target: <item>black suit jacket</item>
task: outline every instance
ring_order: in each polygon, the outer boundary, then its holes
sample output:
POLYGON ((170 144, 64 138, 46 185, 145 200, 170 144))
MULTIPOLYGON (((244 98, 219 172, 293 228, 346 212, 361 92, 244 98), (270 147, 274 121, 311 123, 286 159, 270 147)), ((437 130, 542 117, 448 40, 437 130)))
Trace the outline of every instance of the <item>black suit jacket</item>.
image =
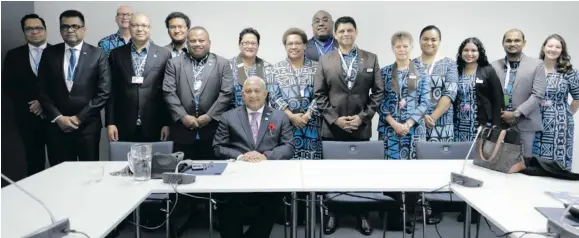
POLYGON ((166 49, 151 43, 150 43, 144 68, 143 77, 144 79, 142 84, 135 84, 131 83, 132 77, 136 75, 133 68, 131 50, 132 44, 128 44, 114 49, 110 52, 109 58, 111 77, 112 90, 106 108, 106 125, 113 125, 117 126, 119 133, 119 139, 123 138, 127 135, 134 135, 138 113, 140 113, 144 136, 152 138, 159 137, 162 126, 168 126, 170 122, 170 118, 168 110, 163 98, 162 87, 166 64, 171 57, 171 53, 166 49))
POLYGON ((265 106, 262 114, 256 142, 254 142, 247 110, 245 106, 236 108, 224 113, 221 120, 213 141, 213 147, 216 157, 223 159, 236 159, 238 156, 251 151, 256 151, 265 155, 268 160, 287 160, 293 158, 295 149, 293 141, 293 129, 288 117, 284 112, 265 106))
MULTIPOLYGON (((497 74, 492 66, 488 65, 483 67, 478 67, 476 72, 475 87, 477 98, 477 120, 480 125, 484 125, 488 122, 492 122, 492 125, 501 126, 502 124, 501 115, 501 111, 505 109, 504 96, 500 81, 497 74)), ((455 101, 455 109, 460 110, 457 99, 455 101)))
MULTIPOLYGON (((2 71, 2 89, 3 93, 7 93, 13 103, 14 117, 17 124, 31 125, 29 123, 39 123, 42 119, 29 111, 30 105, 27 103, 34 100, 39 100, 38 87, 37 89, 38 78, 33 71, 30 62, 30 52, 29 45, 27 44, 8 51, 4 60, 4 67, 2 71)), ((51 45, 47 44, 48 49, 51 45)))
POLYGON ((201 140, 212 141, 223 113, 233 107, 232 103, 233 99, 233 88, 232 69, 228 60, 210 52, 202 75, 202 85, 200 89, 201 93, 198 107, 199 109, 198 115, 196 115, 196 107, 193 94, 194 88, 194 78, 192 58, 187 54, 172 58, 168 61, 163 82, 163 86, 164 98, 172 118, 175 122, 171 128, 171 139, 177 143, 186 144, 190 144, 194 142, 198 133, 201 140), (213 120, 207 125, 197 130, 191 130, 187 128, 182 124, 181 120, 185 115, 200 116, 206 114, 213 120))
POLYGON ((103 123, 90 123, 96 121, 101 122, 100 111, 104 106, 109 96, 111 88, 109 66, 106 56, 102 49, 96 47, 84 42, 80 54, 74 74, 74 83, 71 91, 69 92, 66 86, 63 66, 64 62, 65 48, 65 43, 58 44, 45 50, 41 59, 39 69, 39 85, 40 101, 50 121, 54 120, 58 115, 71 116, 77 116, 81 122, 80 130, 84 132, 92 132, 99 131, 103 123))

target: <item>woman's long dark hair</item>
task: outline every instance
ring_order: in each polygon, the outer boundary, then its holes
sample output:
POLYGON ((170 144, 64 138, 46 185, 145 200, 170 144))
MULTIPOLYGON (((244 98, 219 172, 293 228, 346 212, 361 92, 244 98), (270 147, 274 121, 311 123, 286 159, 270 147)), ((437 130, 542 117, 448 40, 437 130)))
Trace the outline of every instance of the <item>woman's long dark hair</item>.
POLYGON ((462 58, 462 52, 465 47, 467 43, 472 43, 477 46, 479 54, 478 61, 477 59, 477 63, 480 67, 484 67, 488 65, 489 65, 488 59, 486 53, 486 51, 482 43, 478 38, 474 37, 470 37, 470 38, 465 39, 461 44, 458 50, 457 57, 457 62, 458 72, 459 76, 461 76, 466 65, 466 63, 462 58))
POLYGON ((567 50, 567 45, 565 41, 561 36, 557 34, 553 34, 553 35, 548 36, 542 45, 540 53, 540 60, 544 60, 545 56, 544 52, 544 48, 549 40, 554 39, 560 42, 562 47, 562 51, 559 57, 557 58, 556 63, 556 68, 557 72, 561 73, 565 73, 573 71, 572 70, 571 58, 567 50))

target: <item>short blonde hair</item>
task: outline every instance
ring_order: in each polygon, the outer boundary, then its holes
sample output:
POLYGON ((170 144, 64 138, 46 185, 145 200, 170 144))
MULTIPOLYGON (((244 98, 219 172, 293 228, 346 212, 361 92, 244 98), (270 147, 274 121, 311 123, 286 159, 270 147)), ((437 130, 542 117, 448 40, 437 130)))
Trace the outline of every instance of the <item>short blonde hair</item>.
POLYGON ((404 31, 398 31, 392 35, 391 41, 391 45, 394 46, 397 40, 408 40, 410 43, 410 45, 413 45, 413 38, 411 33, 404 31))

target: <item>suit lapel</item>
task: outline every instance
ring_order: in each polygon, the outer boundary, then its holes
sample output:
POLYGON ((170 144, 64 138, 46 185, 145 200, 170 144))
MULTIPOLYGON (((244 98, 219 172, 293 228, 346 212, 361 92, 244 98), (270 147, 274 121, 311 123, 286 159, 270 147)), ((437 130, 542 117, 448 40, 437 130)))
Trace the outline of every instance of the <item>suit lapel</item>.
POLYGON ((147 59, 144 67, 143 76, 142 74, 143 80, 146 80, 148 73, 152 68, 155 64, 157 59, 158 47, 152 43, 151 44, 150 42, 149 47, 147 54, 147 59))
POLYGON ((183 57, 182 62, 182 68, 181 70, 185 72, 186 80, 189 86, 191 93, 191 94, 193 98, 195 94, 194 89, 194 76, 192 63, 192 59, 189 58, 189 56, 180 56, 178 57, 183 57))
POLYGON ((363 50, 357 49, 358 61, 358 68, 356 77, 352 89, 358 84, 362 82, 359 82, 364 80, 365 79, 361 76, 364 74, 362 74, 366 66, 366 54, 363 50))
POLYGON ((526 72, 527 72, 527 69, 525 68, 527 64, 526 65, 527 57, 524 55, 521 56, 521 62, 520 60, 519 66, 517 70, 517 72, 515 76, 515 81, 513 86, 513 90, 512 91, 514 92, 518 85, 520 81, 522 81, 523 78, 518 78, 517 75, 521 76, 521 73, 526 72))
POLYGON ((338 49, 329 54, 330 64, 335 66, 338 76, 339 83, 344 89, 349 91, 349 90, 345 81, 344 74, 343 76, 342 62, 340 54, 341 54, 340 50, 338 49))
POLYGON ((76 67, 73 74, 73 83, 72 87, 70 91, 71 94, 76 87, 79 82, 78 80, 82 78, 81 76, 84 70, 83 63, 86 61, 85 58, 90 57, 92 52, 89 49, 86 43, 83 43, 76 66, 76 67))
POLYGON ((245 107, 244 106, 238 108, 238 116, 240 120, 241 124, 242 127, 245 132, 247 138, 246 139, 251 142, 250 143, 253 149, 257 148, 256 147, 256 145, 252 137, 251 127, 250 126, 247 111, 245 107))
MULTIPOLYGON (((131 46, 127 47, 124 47, 122 52, 120 55, 121 61, 122 61, 124 66, 127 71, 127 72, 131 72, 129 75, 133 76, 137 74, 136 73, 134 70, 132 63, 132 57, 131 46)), ((132 78, 128 78, 124 80, 128 80, 129 84, 132 84, 132 78)))
POLYGON ((501 85, 501 86, 504 90, 505 84, 505 73, 504 69, 506 66, 503 58, 502 60, 498 60, 500 61, 498 62, 500 70, 499 70, 496 72, 499 78, 501 85))
POLYGON ((204 67, 202 74, 202 82, 200 90, 200 94, 202 94, 207 84, 209 78, 213 71, 215 67, 215 60, 216 62, 215 55, 214 55, 210 53, 204 67))
POLYGON ((53 65, 58 68, 54 71, 59 73, 57 79, 58 83, 63 87, 65 92, 69 93, 69 92, 66 85, 66 81, 64 67, 65 44, 66 43, 63 43, 56 46, 54 47, 56 48, 55 63, 53 65))
POLYGON ((264 107, 263 113, 262 115, 259 129, 258 134, 256 141, 257 141, 256 145, 256 149, 258 147, 262 140, 268 126, 271 121, 271 111, 267 105, 265 106, 264 107))

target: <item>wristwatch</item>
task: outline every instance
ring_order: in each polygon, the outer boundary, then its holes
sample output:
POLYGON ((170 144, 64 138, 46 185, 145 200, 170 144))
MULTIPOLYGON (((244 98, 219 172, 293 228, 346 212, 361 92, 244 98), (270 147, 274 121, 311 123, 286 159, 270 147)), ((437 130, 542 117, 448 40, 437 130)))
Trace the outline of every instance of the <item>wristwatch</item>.
POLYGON ((514 118, 515 116, 518 120, 519 119, 521 115, 520 111, 516 110, 514 112, 514 118))

